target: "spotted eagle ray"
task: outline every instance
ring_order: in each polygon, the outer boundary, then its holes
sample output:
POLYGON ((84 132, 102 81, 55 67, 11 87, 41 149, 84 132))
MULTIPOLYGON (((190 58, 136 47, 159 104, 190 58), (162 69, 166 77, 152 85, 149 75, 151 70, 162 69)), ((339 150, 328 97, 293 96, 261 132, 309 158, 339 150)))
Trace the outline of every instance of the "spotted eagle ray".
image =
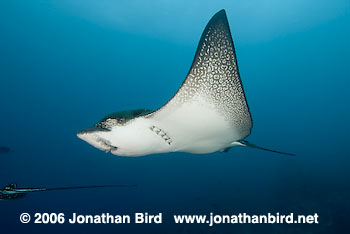
POLYGON ((211 18, 202 35, 191 67, 184 82, 173 97, 164 105, 155 111, 144 109, 118 112, 108 115, 92 127, 78 132, 78 137, 99 149, 120 156, 140 156, 159 153, 178 152, 184 152, 198 154, 212 153, 218 151, 226 152, 233 146, 246 146, 288 155, 294 155, 260 147, 248 142, 245 138, 250 135, 252 127, 252 119, 243 88, 238 68, 236 54, 225 10, 221 10, 211 18))

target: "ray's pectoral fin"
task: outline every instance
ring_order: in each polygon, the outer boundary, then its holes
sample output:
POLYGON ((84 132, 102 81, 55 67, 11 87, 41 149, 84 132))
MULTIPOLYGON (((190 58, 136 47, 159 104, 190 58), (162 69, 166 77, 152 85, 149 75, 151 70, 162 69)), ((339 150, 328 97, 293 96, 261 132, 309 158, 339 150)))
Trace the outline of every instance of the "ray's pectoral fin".
POLYGON ((281 154, 292 156, 296 156, 295 154, 283 152, 278 151, 265 148, 261 147, 251 143, 246 140, 240 140, 237 142, 232 143, 235 145, 249 146, 247 147, 249 147, 258 149, 267 151, 276 153, 281 154))

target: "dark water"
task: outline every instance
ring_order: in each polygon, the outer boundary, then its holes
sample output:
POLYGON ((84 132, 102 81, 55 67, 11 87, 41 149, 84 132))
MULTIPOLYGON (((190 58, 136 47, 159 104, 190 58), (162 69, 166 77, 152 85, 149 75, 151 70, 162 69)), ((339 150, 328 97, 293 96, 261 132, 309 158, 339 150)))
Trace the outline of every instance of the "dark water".
POLYGON ((55 191, 31 194, 20 200, 0 201, 0 231, 9 230, 13 233, 330 233, 344 233, 347 226, 350 208, 349 167, 349 112, 350 16, 350 1, 218 1, 206 3, 202 1, 152 2, 68 1, 2 1, 0 8, 0 144, 15 150, 10 154, 0 154, 0 186, 15 182, 24 187, 52 187, 115 184, 138 184, 137 188, 114 188, 89 190, 55 191), (76 137, 76 132, 93 124, 109 113, 121 110, 143 108, 155 109, 163 104, 174 94, 188 72, 200 35, 210 17, 221 8, 225 7, 235 43, 242 80, 253 117, 254 127, 249 140, 259 145, 297 154, 295 158, 252 149, 236 147, 225 153, 198 155, 176 153, 135 158, 116 157, 93 148, 76 137), (68 217, 74 212, 81 214, 99 214, 104 213, 132 215, 136 212, 163 213, 163 224, 156 225, 146 224, 88 224, 82 225, 20 224, 19 215, 25 211, 33 216, 37 212, 63 212, 68 217), (220 224, 210 227, 206 225, 175 225, 172 219, 173 214, 207 214, 211 212, 218 214, 263 214, 272 213, 319 214, 319 224, 220 224))

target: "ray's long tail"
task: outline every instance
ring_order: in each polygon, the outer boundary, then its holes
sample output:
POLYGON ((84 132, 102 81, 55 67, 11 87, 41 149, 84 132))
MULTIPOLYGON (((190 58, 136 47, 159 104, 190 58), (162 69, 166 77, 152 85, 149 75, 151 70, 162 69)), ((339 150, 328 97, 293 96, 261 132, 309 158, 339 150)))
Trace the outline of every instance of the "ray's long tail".
POLYGON ((273 150, 261 147, 251 143, 246 140, 240 140, 239 143, 240 143, 244 146, 248 146, 249 147, 258 149, 271 152, 285 155, 292 156, 296 156, 296 154, 289 153, 273 150))

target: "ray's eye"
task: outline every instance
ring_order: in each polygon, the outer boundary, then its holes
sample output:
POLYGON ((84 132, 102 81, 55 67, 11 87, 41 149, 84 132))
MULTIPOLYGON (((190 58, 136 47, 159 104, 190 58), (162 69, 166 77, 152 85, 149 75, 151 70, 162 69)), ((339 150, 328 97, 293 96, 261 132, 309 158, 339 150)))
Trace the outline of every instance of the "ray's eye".
POLYGON ((120 123, 125 123, 126 119, 122 117, 121 117, 117 119, 117 122, 120 123))
POLYGON ((107 118, 107 119, 96 124, 97 127, 106 128, 106 129, 110 129, 118 124, 118 120, 113 118, 107 118))
POLYGON ((105 122, 106 124, 112 126, 116 125, 119 121, 116 119, 112 118, 108 118, 105 122))

